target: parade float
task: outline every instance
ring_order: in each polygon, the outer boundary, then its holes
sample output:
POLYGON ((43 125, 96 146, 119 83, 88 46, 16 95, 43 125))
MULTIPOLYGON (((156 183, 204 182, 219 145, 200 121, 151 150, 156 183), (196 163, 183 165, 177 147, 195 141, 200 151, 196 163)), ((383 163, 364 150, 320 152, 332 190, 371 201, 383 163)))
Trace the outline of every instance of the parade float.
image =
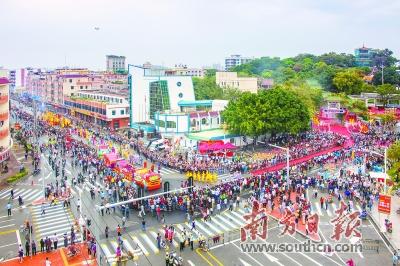
POLYGON ((134 181, 137 185, 143 188, 147 188, 148 191, 156 190, 162 187, 162 180, 161 176, 157 173, 155 173, 146 168, 142 168, 137 170, 136 170, 135 174, 134 181))

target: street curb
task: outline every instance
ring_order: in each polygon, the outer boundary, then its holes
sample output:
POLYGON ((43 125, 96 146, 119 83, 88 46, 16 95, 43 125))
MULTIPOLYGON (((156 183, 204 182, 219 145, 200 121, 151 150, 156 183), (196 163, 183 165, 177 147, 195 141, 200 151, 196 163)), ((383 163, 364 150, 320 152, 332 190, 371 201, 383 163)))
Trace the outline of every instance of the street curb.
POLYGON ((372 213, 368 212, 368 217, 369 217, 371 222, 379 234, 386 243, 387 245, 391 247, 392 251, 395 252, 397 251, 397 249, 394 243, 388 238, 384 232, 381 232, 379 225, 379 224, 371 214, 372 213))

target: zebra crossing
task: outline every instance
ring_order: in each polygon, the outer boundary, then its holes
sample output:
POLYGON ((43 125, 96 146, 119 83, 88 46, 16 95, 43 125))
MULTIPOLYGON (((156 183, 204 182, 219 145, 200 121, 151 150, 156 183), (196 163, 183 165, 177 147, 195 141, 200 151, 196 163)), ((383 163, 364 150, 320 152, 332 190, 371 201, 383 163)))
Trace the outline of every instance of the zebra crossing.
MULTIPOLYGON (((179 246, 180 236, 183 231, 189 232, 192 231, 195 239, 204 236, 208 238, 238 229, 244 225, 246 221, 243 217, 247 212, 242 206, 231 211, 226 210, 212 217, 210 221, 204 222, 203 220, 197 219, 195 223, 195 229, 192 230, 192 224, 187 222, 174 225, 175 229, 174 240, 173 238, 172 246, 176 248, 179 246)), ((123 248, 133 253, 138 256, 143 255, 158 254, 160 251, 157 246, 156 238, 158 232, 162 236, 164 236, 164 230, 160 228, 156 230, 152 229, 144 232, 139 232, 124 234, 123 244, 123 248)), ((321 208, 319 202, 313 202, 312 211, 321 216, 332 217, 336 215, 335 211, 338 207, 338 203, 330 203, 327 211, 325 208, 321 208)), ((110 258, 114 257, 118 244, 113 240, 103 240, 101 247, 105 255, 110 258)), ((359 204, 354 203, 354 210, 362 211, 362 209, 359 204)))
MULTIPOLYGON (((312 208, 312 210, 315 214, 316 213, 321 217, 327 216, 329 217, 333 217, 337 215, 335 212, 338 209, 339 205, 340 204, 332 203, 328 203, 328 207, 329 208, 325 209, 325 204, 323 208, 322 209, 319 202, 314 202, 314 208, 312 208)), ((360 213, 362 212, 362 208, 359 204, 355 203, 354 202, 352 211, 359 211, 360 213)))
MULTIPOLYGON (((72 214, 69 208, 64 208, 61 203, 54 206, 50 206, 46 203, 45 208, 45 214, 42 215, 42 205, 36 205, 31 207, 31 213, 34 227, 33 232, 35 232, 36 239, 39 241, 41 238, 52 237, 56 234, 58 239, 59 243, 63 243, 63 234, 67 233, 69 240, 71 233, 71 228, 74 223, 74 219, 72 214)), ((75 240, 77 241, 81 241, 81 235, 77 232, 75 240)))
MULTIPOLYGON (((182 232, 184 231, 188 232, 192 231, 195 240, 201 236, 212 237, 230 231, 236 230, 245 224, 244 218, 242 217, 246 210, 239 208, 232 211, 224 211, 219 214, 212 217, 210 221, 204 222, 203 220, 197 219, 195 223, 195 228, 192 230, 192 224, 187 222, 174 225, 175 231, 173 241, 170 248, 178 248, 182 232)), ((164 234, 164 228, 152 229, 145 231, 123 234, 123 250, 130 251, 137 256, 147 256, 153 254, 159 254, 160 251, 157 246, 156 236, 158 232, 163 238, 164 234)), ((103 239, 100 245, 101 248, 106 257, 109 258, 109 262, 113 262, 118 244, 115 239, 103 239)))
MULTIPOLYGON (((28 202, 37 200, 41 198, 43 198, 43 189, 33 188, 24 188, 20 187, 22 188, 17 188, 13 190, 14 192, 14 199, 19 198, 17 197, 21 196, 24 202, 28 202)), ((11 194, 11 187, 0 192, 0 199, 5 199, 10 198, 11 194)))

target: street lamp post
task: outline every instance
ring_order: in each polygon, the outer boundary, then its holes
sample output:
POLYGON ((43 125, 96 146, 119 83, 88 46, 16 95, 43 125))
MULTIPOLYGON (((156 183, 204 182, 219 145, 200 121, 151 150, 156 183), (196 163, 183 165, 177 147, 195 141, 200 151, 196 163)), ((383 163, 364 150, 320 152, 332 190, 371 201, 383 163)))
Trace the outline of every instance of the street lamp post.
POLYGON ((277 145, 271 144, 267 144, 269 145, 276 148, 283 150, 287 151, 286 152, 286 169, 287 173, 286 174, 286 179, 287 187, 289 190, 289 172, 290 166, 289 161, 290 161, 289 157, 290 159, 289 148, 287 147, 282 147, 277 145))

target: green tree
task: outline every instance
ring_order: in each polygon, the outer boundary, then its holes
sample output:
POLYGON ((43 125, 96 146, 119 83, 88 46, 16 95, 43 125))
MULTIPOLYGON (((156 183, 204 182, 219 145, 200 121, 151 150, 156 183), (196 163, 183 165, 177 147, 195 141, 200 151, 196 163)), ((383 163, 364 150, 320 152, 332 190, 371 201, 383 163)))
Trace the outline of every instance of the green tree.
POLYGON ((193 82, 195 97, 198 100, 207 100, 218 99, 222 99, 223 95, 223 89, 216 84, 216 80, 215 76, 204 76, 206 77, 202 78, 193 77, 193 82))
POLYGON ((299 96, 291 90, 287 90, 283 88, 278 87, 265 91, 261 91, 260 96, 263 100, 260 102, 265 102, 265 108, 261 109, 266 113, 261 113, 266 126, 267 131, 273 135, 280 133, 285 133, 296 134, 309 129, 310 121, 310 115, 307 107, 299 96))
POLYGON ((223 89, 223 94, 221 99, 231 101, 231 100, 235 100, 239 98, 243 92, 241 91, 237 88, 232 88, 228 87, 223 89))
POLYGON ((347 69, 345 70, 337 73, 333 79, 333 84, 336 89, 337 92, 343 92, 347 94, 359 94, 362 90, 362 89, 364 82, 361 76, 361 74, 359 70, 353 69, 347 69))
POLYGON ((387 152, 389 163, 389 167, 388 174, 391 178, 394 183, 395 189, 396 189, 400 188, 400 141, 396 141, 396 142, 392 144, 389 148, 387 152))
POLYGON ((270 90, 260 92, 256 94, 252 94, 248 92, 242 93, 237 99, 230 101, 228 105, 223 112, 222 116, 230 131, 239 134, 257 137, 264 134, 269 133, 274 135, 280 133, 286 133, 295 134, 308 129, 310 122, 310 116, 307 108, 300 97, 293 91, 278 87, 270 90))
POLYGON ((386 49, 376 51, 373 56, 372 61, 373 66, 380 67, 383 65, 383 66, 388 67, 394 66, 397 61, 398 61, 393 55, 393 51, 390 50, 386 48, 386 49))
MULTIPOLYGON (((397 71, 397 68, 395 67, 384 67, 383 72, 383 77, 384 83, 386 83, 394 85, 399 85, 400 83, 400 75, 397 71)), ((380 70, 376 72, 373 78, 372 83, 375 85, 381 85, 382 83, 382 75, 381 68, 380 70)))
POLYGON ((261 101, 264 100, 258 94, 254 94, 249 92, 244 92, 240 97, 234 100, 230 101, 225 109, 222 114, 223 119, 228 126, 228 129, 233 132, 238 134, 252 136, 258 136, 262 135, 266 133, 266 125, 263 120, 264 120, 263 115, 265 115, 266 103, 261 101))
POLYGON ((379 94, 381 102, 383 103, 384 107, 386 107, 390 99, 398 98, 398 93, 395 87, 396 86, 394 86, 390 84, 385 84, 377 86, 376 92, 379 94))
POLYGON ((323 99, 322 89, 314 86, 311 86, 307 83, 301 80, 292 80, 280 85, 275 86, 285 90, 289 90, 296 94, 306 106, 309 112, 311 118, 315 113, 319 111, 320 106, 322 105, 323 99))

